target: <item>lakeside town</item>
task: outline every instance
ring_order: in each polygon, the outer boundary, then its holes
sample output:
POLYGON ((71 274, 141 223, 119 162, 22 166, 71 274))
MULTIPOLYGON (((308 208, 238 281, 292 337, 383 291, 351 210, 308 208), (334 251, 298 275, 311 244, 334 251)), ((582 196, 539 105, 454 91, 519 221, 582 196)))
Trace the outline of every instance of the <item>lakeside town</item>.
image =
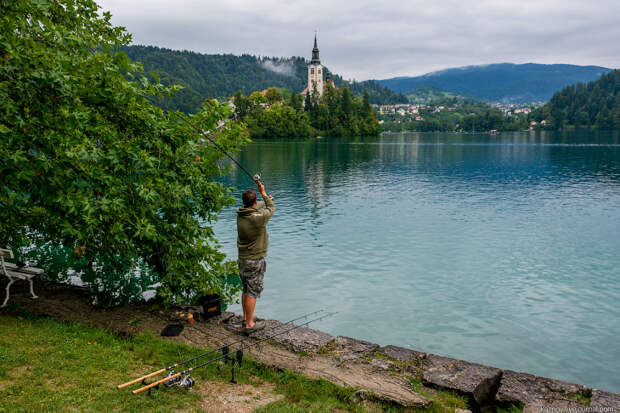
MULTIPOLYGON (((377 111, 379 115, 398 115, 402 117, 394 121, 401 122, 411 120, 423 121, 425 119, 420 116, 421 111, 427 110, 433 113, 439 113, 444 110, 453 111, 458 110, 458 105, 447 106, 443 104, 407 104, 400 103, 396 104, 387 104, 383 105, 371 104, 372 107, 377 111)), ((499 110, 507 117, 514 116, 521 114, 528 114, 545 103, 543 102, 537 102, 533 103, 490 103, 490 106, 499 110)))

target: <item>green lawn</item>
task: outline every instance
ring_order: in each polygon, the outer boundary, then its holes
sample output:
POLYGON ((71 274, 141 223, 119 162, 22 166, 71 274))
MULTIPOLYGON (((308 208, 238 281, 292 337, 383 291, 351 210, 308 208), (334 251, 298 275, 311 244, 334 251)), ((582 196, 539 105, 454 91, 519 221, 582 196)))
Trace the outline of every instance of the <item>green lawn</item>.
MULTIPOLYGON (((178 387, 161 388, 155 392, 155 399, 144 394, 132 395, 129 389, 117 390, 115 386, 135 377, 200 353, 199 349, 167 341, 149 334, 141 334, 131 339, 122 338, 99 329, 74 323, 64 323, 47 318, 25 315, 20 316, 10 315, 5 311, 0 318, 0 412, 74 411, 87 412, 201 411, 201 400, 214 381, 225 382, 231 378, 229 369, 218 372, 214 365, 192 373, 197 385, 189 392, 178 387)), ((273 369, 252 361, 244 360, 244 364, 237 378, 239 382, 257 386, 270 383, 275 392, 283 395, 283 399, 260 408, 259 412, 279 412, 390 411, 397 412, 414 410, 381 404, 363 405, 351 402, 350 397, 355 389, 336 386, 324 380, 313 380, 289 371, 273 369)), ((429 411, 436 412, 453 410, 442 408, 438 400, 429 411)))

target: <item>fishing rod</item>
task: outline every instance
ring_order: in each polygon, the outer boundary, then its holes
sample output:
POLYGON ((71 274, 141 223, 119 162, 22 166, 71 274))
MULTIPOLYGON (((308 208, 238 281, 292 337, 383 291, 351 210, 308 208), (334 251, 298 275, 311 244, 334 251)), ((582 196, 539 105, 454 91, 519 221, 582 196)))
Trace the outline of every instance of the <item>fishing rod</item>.
MULTIPOLYGON (((223 148, 210 136, 206 133, 197 128, 194 124, 189 121, 185 115, 178 111, 174 113, 178 116, 179 120, 180 119, 201 135, 207 138, 210 142, 230 159, 253 181, 258 184, 258 183, 263 184, 259 173, 253 175, 223 148)), ((224 122, 218 124, 217 129, 219 130, 224 124, 224 122)))
MULTIPOLYGON (((210 136, 204 132, 199 129, 187 119, 187 117, 180 112, 175 112, 175 115, 198 133, 203 136, 207 138, 210 142, 230 159, 251 179, 255 182, 260 182, 261 178, 259 174, 255 174, 253 175, 244 167, 233 157, 220 145, 210 136)), ((218 124, 218 129, 223 125, 218 124)))
MULTIPOLYGON (((228 348, 234 345, 242 343, 252 338, 249 336, 244 338, 222 346, 218 348, 198 355, 186 360, 178 362, 170 366, 161 369, 117 386, 117 389, 121 389, 128 386, 142 381, 146 379, 174 369, 179 366, 186 364, 195 360, 217 352, 224 352, 228 348)), ((324 311, 323 309, 309 313, 286 322, 275 328, 279 328, 286 325, 324 311)))
POLYGON ((232 360, 232 377, 231 382, 236 383, 234 379, 234 373, 235 363, 240 367, 243 356, 243 350, 250 348, 259 344, 307 325, 313 322, 318 321, 336 314, 339 312, 330 312, 320 317, 295 326, 291 328, 264 338, 247 345, 243 346, 236 350, 235 355, 232 359, 228 350, 220 356, 184 370, 178 373, 171 372, 169 375, 161 379, 136 390, 132 391, 132 394, 137 394, 143 391, 148 390, 161 384, 168 386, 175 384, 189 389, 194 385, 194 380, 190 377, 189 373, 199 368, 220 360, 232 360))

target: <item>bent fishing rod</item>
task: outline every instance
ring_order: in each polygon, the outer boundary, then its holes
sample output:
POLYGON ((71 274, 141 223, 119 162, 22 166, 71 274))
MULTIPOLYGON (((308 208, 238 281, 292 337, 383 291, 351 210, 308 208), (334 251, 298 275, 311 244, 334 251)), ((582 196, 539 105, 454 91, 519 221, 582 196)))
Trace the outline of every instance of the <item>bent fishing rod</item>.
MULTIPOLYGON (((171 385, 177 383, 182 387, 191 388, 194 383, 193 379, 189 376, 189 373, 195 370, 220 360, 231 360, 230 352, 223 352, 225 354, 184 370, 178 373, 171 372, 169 375, 163 378, 136 390, 132 391, 132 394, 137 394, 143 391, 148 390, 161 384, 167 385, 168 383, 171 385), (182 378, 182 380, 180 376, 186 376, 182 378)), ((320 317, 295 326, 283 331, 264 338, 247 345, 243 346, 236 350, 236 355, 235 359, 232 359, 233 363, 232 367, 233 375, 231 382, 234 382, 234 366, 236 362, 240 367, 243 354, 243 350, 253 347, 259 344, 307 325, 338 313, 339 312, 330 312, 320 317)))
MULTIPOLYGON (((249 340, 252 336, 248 336, 210 351, 198 355, 183 361, 178 362, 170 366, 161 369, 117 386, 117 389, 121 389, 149 378, 171 370, 177 367, 214 353, 223 352, 228 348, 234 345, 242 343, 249 340)), ((288 321, 277 327, 276 328, 278 329, 286 325, 291 324, 299 320, 304 319, 324 311, 323 309, 309 313, 294 319, 288 321)))
MULTIPOLYGON (((205 137, 218 149, 230 159, 251 179, 255 182, 260 182, 261 178, 259 174, 252 175, 246 168, 233 157, 220 145, 208 134, 204 132, 197 128, 194 124, 189 121, 185 115, 177 111, 175 115, 199 134, 205 137)), ((219 130, 220 125, 218 125, 219 130)))

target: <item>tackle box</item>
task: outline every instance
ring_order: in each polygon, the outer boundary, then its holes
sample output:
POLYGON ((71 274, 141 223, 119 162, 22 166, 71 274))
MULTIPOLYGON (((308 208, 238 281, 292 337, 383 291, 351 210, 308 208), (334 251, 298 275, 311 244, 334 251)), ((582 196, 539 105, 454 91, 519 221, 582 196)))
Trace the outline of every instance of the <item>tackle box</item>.
POLYGON ((209 294, 200 297, 198 302, 201 307, 202 315, 205 320, 221 315, 221 299, 219 295, 215 294, 209 294))

